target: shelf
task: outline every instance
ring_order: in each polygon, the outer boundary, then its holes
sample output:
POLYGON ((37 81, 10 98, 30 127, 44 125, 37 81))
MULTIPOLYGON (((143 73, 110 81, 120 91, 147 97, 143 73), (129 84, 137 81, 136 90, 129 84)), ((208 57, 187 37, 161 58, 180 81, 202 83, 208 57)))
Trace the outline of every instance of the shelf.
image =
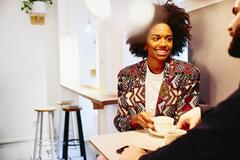
POLYGON ((80 84, 76 82, 63 82, 65 83, 61 83, 61 86, 74 92, 85 98, 90 99, 93 104, 94 109, 104 109, 105 104, 106 105, 113 104, 117 104, 118 102, 117 95, 109 95, 102 93, 96 88, 80 84))

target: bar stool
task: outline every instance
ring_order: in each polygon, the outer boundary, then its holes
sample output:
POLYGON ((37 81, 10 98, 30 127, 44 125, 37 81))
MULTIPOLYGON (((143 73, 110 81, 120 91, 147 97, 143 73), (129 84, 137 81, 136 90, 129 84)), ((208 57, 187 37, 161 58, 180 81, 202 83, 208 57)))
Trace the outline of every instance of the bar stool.
MULTIPOLYGON (((62 146, 62 142, 63 136, 62 138, 63 133, 60 133, 63 131, 62 126, 63 128, 62 121, 62 117, 65 117, 61 114, 63 114, 62 111, 63 107, 66 106, 70 106, 74 104, 76 102, 72 100, 64 100, 56 102, 57 105, 60 106, 59 111, 58 109, 59 116, 58 122, 59 122, 58 132, 57 139, 57 151, 61 151, 60 150, 59 146, 60 147, 62 146)), ((77 137, 76 132, 76 127, 75 125, 73 116, 70 116, 72 124, 71 129, 72 127, 72 132, 74 135, 74 139, 78 138, 77 137)), ((59 152, 58 153, 58 158, 60 157, 59 152)))
POLYGON ((54 138, 54 111, 57 109, 53 107, 42 107, 40 108, 36 108, 34 109, 37 113, 36 129, 35 136, 34 149, 33 160, 40 159, 42 159, 42 155, 43 139, 43 119, 44 112, 48 113, 48 120, 49 134, 49 138, 51 149, 52 160, 56 159, 55 158, 54 138), (39 149, 38 155, 38 158, 36 158, 37 156, 37 145, 39 149))
MULTIPOLYGON (((62 110, 64 106, 69 106, 73 105, 74 101, 69 101, 71 100, 67 101, 59 101, 55 103, 60 106, 59 113, 59 123, 58 132, 58 136, 57 139, 58 137, 58 142, 61 142, 61 138, 62 124, 62 110)), ((75 127, 73 126, 74 134, 75 132, 75 127)), ((73 118, 71 117, 72 122, 73 122, 73 118)), ((75 134, 74 137, 76 137, 75 134)))
POLYGON ((64 105, 63 110, 65 113, 64 131, 63 148, 62 159, 67 160, 68 156, 68 146, 72 146, 76 144, 69 144, 70 141, 76 141, 76 140, 80 143, 76 145, 80 145, 80 155, 83 156, 84 160, 86 160, 86 154, 84 140, 82 125, 80 111, 82 109, 78 107, 80 106, 65 106, 64 105), (70 112, 75 112, 76 114, 77 123, 78 131, 78 139, 69 139, 69 120, 70 112))

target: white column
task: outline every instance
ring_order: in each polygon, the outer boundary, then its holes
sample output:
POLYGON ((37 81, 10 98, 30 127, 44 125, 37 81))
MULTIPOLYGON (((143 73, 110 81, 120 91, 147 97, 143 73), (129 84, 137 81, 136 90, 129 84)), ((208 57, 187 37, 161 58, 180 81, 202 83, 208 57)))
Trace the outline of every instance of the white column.
MULTIPOLYGON (((97 73, 99 73, 98 77, 99 87, 102 92, 108 94, 117 94, 117 75, 119 71, 122 67, 123 59, 123 34, 115 29, 110 23, 110 25, 105 24, 99 31, 98 42, 99 51, 98 56, 99 61, 98 59, 99 64, 98 65, 98 69, 97 73)), ((117 105, 107 105, 103 110, 99 110, 98 113, 99 134, 101 134, 115 132, 116 130, 113 124, 113 118, 115 117, 116 113, 117 105)))

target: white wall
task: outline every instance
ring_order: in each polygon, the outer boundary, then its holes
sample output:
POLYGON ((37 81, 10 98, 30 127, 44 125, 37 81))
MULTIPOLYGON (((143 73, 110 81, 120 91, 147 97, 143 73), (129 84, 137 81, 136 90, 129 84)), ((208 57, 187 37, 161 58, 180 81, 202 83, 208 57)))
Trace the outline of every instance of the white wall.
POLYGON ((234 3, 234 0, 225 0, 225 1, 214 4, 201 9, 196 10, 190 12, 190 16, 192 24, 192 44, 190 53, 191 61, 199 67, 201 71, 201 100, 205 103, 211 104, 215 104, 219 102, 225 98, 233 92, 239 85, 240 74, 239 72, 240 64, 238 59, 230 57, 227 52, 228 47, 231 40, 231 38, 228 33, 227 28, 230 22, 234 16, 231 12, 232 7, 234 3))
POLYGON ((5 142, 28 139, 34 137, 35 128, 34 123, 36 120, 36 113, 34 112, 34 108, 39 106, 54 105, 60 94, 59 88, 58 47, 56 5, 56 1, 54 1, 54 5, 49 8, 47 16, 45 20, 45 25, 38 26, 30 24, 29 16, 20 10, 20 5, 21 1, 17 0, 1 0, 0 3, 0 45, 1 43, 0 52, 0 78, 0 110, 0 142, 5 142))

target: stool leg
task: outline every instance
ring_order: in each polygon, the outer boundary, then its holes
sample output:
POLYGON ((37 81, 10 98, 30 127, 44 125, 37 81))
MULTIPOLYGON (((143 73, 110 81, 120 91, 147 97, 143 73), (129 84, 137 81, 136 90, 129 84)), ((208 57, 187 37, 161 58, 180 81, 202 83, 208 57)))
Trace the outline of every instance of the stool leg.
POLYGON ((43 112, 40 112, 40 133, 39 146, 39 155, 40 159, 42 155, 42 144, 43 140, 42 136, 43 128, 43 112))
POLYGON ((36 127, 35 136, 34 149, 33 160, 37 159, 36 158, 36 150, 37 146, 38 134, 39 120, 40 116, 39 118, 39 114, 41 113, 37 112, 37 116, 36 127))
POLYGON ((55 127, 54 120, 54 112, 55 111, 51 112, 52 117, 51 121, 52 120, 53 133, 54 137, 53 137, 55 142, 56 138, 56 132, 57 132, 55 127))
POLYGON ((57 147, 56 145, 57 149, 58 157, 60 160, 59 149, 60 151, 60 146, 62 146, 61 139, 62 141, 61 137, 62 125, 62 112, 60 107, 59 112, 59 120, 58 118, 59 125, 58 130, 57 143, 57 147))
POLYGON ((84 158, 84 160, 86 160, 86 154, 84 141, 83 132, 81 118, 80 111, 77 111, 76 113, 78 125, 78 129, 79 141, 81 153, 81 156, 85 157, 84 158))
POLYGON ((76 129, 76 125, 74 119, 75 119, 75 115, 74 114, 70 114, 70 116, 72 127, 73 138, 73 142, 76 143, 76 141, 75 141, 77 138, 76 132, 77 134, 76 129))
POLYGON ((68 156, 68 139, 69 125, 69 112, 66 111, 65 114, 65 120, 64 129, 64 133, 63 148, 62 159, 67 160, 68 156))
POLYGON ((52 160, 56 159, 55 158, 55 154, 54 143, 54 127, 53 116, 53 112, 49 112, 48 114, 49 126, 49 130, 50 138, 51 146, 52 160))

